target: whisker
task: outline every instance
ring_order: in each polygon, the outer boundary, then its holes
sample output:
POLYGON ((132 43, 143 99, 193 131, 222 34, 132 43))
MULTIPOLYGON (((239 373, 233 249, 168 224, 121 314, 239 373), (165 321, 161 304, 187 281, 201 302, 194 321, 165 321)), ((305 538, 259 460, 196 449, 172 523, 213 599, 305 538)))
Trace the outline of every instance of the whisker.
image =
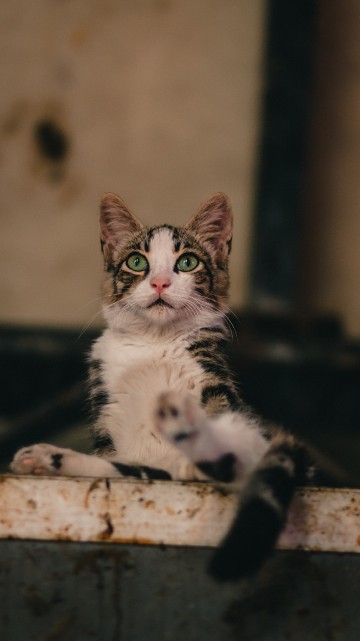
POLYGON ((97 317, 102 313, 100 309, 99 311, 94 314, 89 321, 89 322, 84 325, 79 334, 76 340, 78 341, 84 334, 92 324, 97 317))
MULTIPOLYGON (((102 309, 101 309, 97 311, 83 327, 80 332, 76 340, 80 340, 80 339, 98 316, 102 314, 102 309)), ((117 304, 117 302, 114 303, 105 305, 106 308, 110 308, 117 304)), ((101 300, 101 297, 98 299, 96 300, 101 300)))
POLYGON ((89 301, 83 305, 77 308, 75 308, 75 312, 77 313, 81 311, 87 307, 93 304, 98 302, 102 302, 102 296, 99 296, 89 301))

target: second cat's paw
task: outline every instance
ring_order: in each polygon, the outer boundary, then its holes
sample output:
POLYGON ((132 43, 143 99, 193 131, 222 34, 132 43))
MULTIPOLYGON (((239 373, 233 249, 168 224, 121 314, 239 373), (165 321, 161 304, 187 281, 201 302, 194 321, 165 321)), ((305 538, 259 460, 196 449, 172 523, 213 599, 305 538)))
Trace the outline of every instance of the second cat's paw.
POLYGON ((167 392, 160 395, 155 411, 155 424, 159 432, 167 439, 179 446, 185 441, 189 441, 195 437, 198 431, 198 425, 201 411, 196 402, 193 398, 187 395, 182 396, 172 392, 167 392))
POLYGON ((61 448, 48 444, 38 444, 20 449, 16 454, 10 466, 12 472, 16 474, 50 475, 54 475, 59 474, 62 464, 63 453, 61 448))

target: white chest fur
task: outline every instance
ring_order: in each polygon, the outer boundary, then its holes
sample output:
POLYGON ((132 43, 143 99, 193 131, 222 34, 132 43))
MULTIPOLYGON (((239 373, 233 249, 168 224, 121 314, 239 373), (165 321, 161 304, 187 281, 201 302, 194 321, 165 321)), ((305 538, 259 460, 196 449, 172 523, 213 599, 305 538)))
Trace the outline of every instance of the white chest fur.
POLYGON ((153 426, 153 415, 158 396, 164 391, 172 390, 178 393, 189 393, 199 400, 205 374, 186 348, 188 344, 183 336, 173 339, 153 339, 110 330, 106 330, 102 336, 95 344, 92 357, 102 362, 104 386, 110 398, 110 403, 103 408, 100 419, 100 427, 111 435, 116 449, 116 457, 119 461, 130 464, 140 463, 167 470, 175 477, 194 476, 193 468, 186 473, 189 463, 180 452, 167 442, 163 441, 153 426))

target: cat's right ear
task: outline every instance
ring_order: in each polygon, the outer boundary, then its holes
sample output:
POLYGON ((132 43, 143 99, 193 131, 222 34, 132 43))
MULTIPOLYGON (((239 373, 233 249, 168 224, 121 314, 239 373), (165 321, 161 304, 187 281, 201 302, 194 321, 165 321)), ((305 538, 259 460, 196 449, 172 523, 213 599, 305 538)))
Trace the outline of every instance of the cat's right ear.
POLYGON ((120 249, 135 234, 143 230, 143 225, 130 211, 125 204, 122 198, 113 193, 106 193, 101 200, 100 211, 101 246, 104 257, 105 267, 108 268, 113 264, 120 249))
POLYGON ((214 257, 216 262, 220 266, 224 266, 228 258, 231 248, 233 221, 232 208, 229 198, 223 192, 216 192, 200 205, 198 210, 185 227, 195 234, 199 241, 205 245, 214 257))

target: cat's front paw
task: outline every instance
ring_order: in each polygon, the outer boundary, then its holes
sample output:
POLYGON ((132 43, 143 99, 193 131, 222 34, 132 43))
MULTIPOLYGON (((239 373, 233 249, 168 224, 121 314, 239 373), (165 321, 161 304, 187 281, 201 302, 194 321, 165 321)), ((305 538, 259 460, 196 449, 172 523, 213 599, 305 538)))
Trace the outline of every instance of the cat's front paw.
POLYGON ((195 400, 191 397, 187 395, 180 396, 174 392, 167 392, 160 395, 158 399, 155 411, 155 424, 160 434, 179 447, 185 444, 184 441, 189 441, 196 437, 198 430, 201 410, 195 400))
POLYGON ((20 449, 16 454, 9 468, 15 473, 20 474, 47 475, 58 475, 61 468, 63 455, 61 448, 48 444, 37 444, 35 445, 20 449))

